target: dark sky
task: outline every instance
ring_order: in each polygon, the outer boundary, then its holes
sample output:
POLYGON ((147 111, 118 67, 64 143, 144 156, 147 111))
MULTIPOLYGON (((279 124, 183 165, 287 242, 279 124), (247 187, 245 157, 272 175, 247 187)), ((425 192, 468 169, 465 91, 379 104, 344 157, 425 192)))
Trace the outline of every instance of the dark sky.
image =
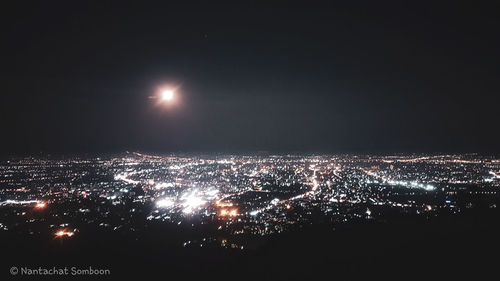
POLYGON ((307 1, 302 4, 251 4, 135 4, 105 5, 97 1, 92 5, 79 1, 43 1, 38 4, 22 1, 20 6, 2 8, 1 111, 1 154, 25 154, 37 152, 113 152, 127 150, 166 152, 174 151, 239 152, 263 150, 281 152, 475 152, 500 153, 499 125, 500 21, 496 7, 453 4, 440 6, 433 4, 368 1, 314 6, 307 1), (182 100, 176 108, 160 108, 149 98, 162 83, 178 84, 182 100))

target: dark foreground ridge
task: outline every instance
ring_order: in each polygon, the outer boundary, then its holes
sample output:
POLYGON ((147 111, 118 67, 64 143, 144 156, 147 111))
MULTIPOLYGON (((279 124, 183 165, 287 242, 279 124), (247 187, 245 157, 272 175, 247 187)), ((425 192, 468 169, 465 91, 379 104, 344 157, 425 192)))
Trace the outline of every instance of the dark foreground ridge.
POLYGON ((3 260, 2 280, 38 279, 69 280, 81 279, 112 280, 150 279, 175 280, 314 280, 325 278, 333 280, 486 280, 496 273, 496 255, 500 249, 500 230, 498 223, 500 212, 496 211, 472 210, 459 215, 434 217, 430 219, 419 217, 396 217, 380 222, 346 225, 335 229, 330 225, 317 225, 277 236, 266 236, 257 248, 242 251, 218 248, 187 248, 172 246, 178 235, 173 229, 156 229, 139 240, 127 236, 90 229, 73 239, 44 242, 45 237, 27 237, 4 232, 0 237, 3 260), (68 267, 109 269, 111 273, 105 276, 12 276, 7 272, 11 266, 37 268, 68 267))

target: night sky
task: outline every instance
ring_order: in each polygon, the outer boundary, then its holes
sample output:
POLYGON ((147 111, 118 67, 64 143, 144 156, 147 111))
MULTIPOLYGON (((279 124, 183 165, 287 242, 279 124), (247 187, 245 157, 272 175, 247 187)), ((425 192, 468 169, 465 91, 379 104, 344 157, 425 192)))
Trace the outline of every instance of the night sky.
POLYGON ((427 4, 368 1, 314 6, 307 1, 302 4, 170 4, 154 5, 140 4, 92 5, 77 1, 31 3, 18 0, 19 6, 2 8, 1 106, 1 154, 112 152, 129 150, 151 152, 251 152, 255 151, 353 153, 440 152, 464 152, 499 153, 500 23, 496 7, 474 6, 476 2, 469 2, 467 6, 427 4), (157 106, 151 98, 159 85, 177 85, 178 105, 168 108, 157 106))

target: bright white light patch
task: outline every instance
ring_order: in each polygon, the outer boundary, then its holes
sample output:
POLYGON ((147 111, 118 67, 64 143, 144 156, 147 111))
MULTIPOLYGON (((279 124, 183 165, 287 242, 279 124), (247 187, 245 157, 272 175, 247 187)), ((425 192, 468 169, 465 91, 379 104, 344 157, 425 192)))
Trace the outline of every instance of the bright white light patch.
POLYGON ((435 187, 431 185, 427 185, 423 188, 428 191, 432 191, 436 188, 435 187))
POLYGON ((194 194, 193 194, 189 196, 185 199, 184 205, 188 207, 192 207, 193 208, 198 207, 204 204, 206 202, 199 197, 198 197, 194 194))
POLYGON ((183 212, 186 213, 191 213, 196 209, 200 207, 207 202, 199 195, 197 190, 195 190, 188 194, 184 194, 180 199, 184 201, 183 204, 182 204, 184 208, 183 212))
POLYGON ((161 97, 163 101, 171 101, 174 97, 174 91, 172 90, 164 90, 163 92, 162 90, 161 97))
POLYGON ((175 203, 172 199, 168 198, 163 198, 165 199, 158 200, 156 203, 157 207, 163 208, 166 207, 170 207, 174 205, 175 203))

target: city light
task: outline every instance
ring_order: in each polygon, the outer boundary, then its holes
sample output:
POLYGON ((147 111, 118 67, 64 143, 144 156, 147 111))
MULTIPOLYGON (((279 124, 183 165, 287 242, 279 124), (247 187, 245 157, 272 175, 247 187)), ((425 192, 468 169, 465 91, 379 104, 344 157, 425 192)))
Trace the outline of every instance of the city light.
POLYGON ((46 203, 44 202, 38 202, 37 204, 36 202, 35 208, 38 209, 42 209, 46 207, 46 203))
POLYGON ((57 231, 55 234, 56 237, 71 237, 75 234, 74 233, 73 231, 69 231, 61 229, 62 230, 57 231))
POLYGON ((237 209, 222 209, 220 212, 220 216, 224 217, 228 216, 231 217, 235 217, 239 215, 237 209))
POLYGON ((163 208, 167 207, 171 207, 174 206, 175 202, 172 199, 168 198, 163 198, 165 199, 161 199, 156 202, 157 207, 163 208))
POLYGON ((183 212, 187 214, 191 213, 196 209, 204 204, 205 204, 206 201, 202 199, 197 190, 193 190, 193 191, 187 194, 184 194, 180 199, 184 201, 183 202, 182 206, 184 207, 183 212))

